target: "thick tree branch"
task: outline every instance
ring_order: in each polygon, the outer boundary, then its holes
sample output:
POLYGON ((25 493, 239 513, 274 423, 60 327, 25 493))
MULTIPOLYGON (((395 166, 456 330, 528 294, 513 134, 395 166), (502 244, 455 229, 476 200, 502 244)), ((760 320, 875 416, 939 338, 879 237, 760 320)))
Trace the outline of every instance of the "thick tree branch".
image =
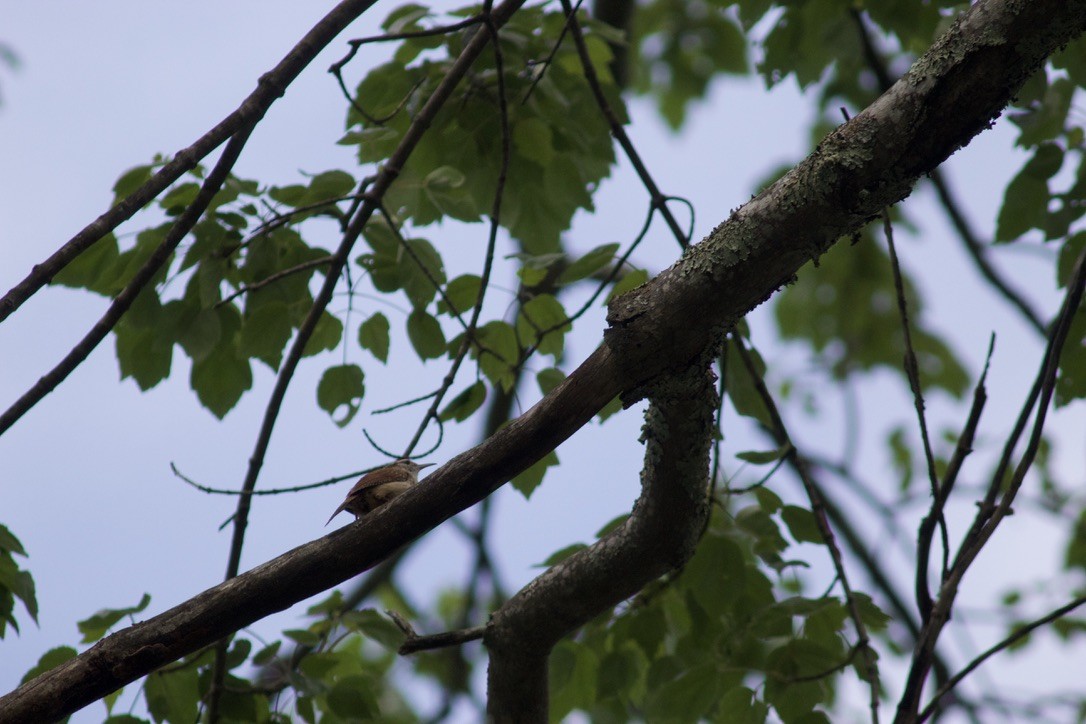
POLYGON ((890 205, 907 196, 920 175, 928 173, 989 124, 1046 57, 1081 32, 1086 22, 1086 2, 1057 0, 990 0, 973 5, 914 65, 906 75, 861 113, 826 137, 814 152, 784 177, 736 211, 670 269, 612 304, 606 338, 621 360, 627 377, 625 402, 644 396, 636 387, 671 367, 681 369, 730 325, 789 281, 806 260, 820 256, 840 237, 858 229, 890 205))
POLYGON ((681 374, 654 383, 642 436, 646 444, 641 494, 626 522, 601 540, 550 569, 515 595, 493 615, 483 640, 490 655, 488 683, 488 719, 498 723, 548 722, 547 662, 552 647, 572 631, 631 596, 652 581, 684 564, 691 557, 709 512, 707 492, 709 455, 713 433, 713 418, 718 400, 713 377, 706 363, 697 363, 681 374))
POLYGON ((279 557, 147 621, 111 635, 77 657, 0 699, 0 721, 44 721, 64 716, 115 689, 243 627, 369 569, 407 543, 486 496, 569 437, 620 392, 630 400, 646 395, 650 381, 664 372, 683 370, 719 337, 719 333, 793 277, 800 266, 904 196, 915 182, 990 123, 1029 75, 1053 52, 1086 27, 1086 0, 989 0, 974 5, 901 81, 857 117, 830 135, 808 159, 742 208, 658 278, 613 302, 605 342, 568 378, 533 408, 479 446, 454 458, 419 485, 364 519, 279 557))

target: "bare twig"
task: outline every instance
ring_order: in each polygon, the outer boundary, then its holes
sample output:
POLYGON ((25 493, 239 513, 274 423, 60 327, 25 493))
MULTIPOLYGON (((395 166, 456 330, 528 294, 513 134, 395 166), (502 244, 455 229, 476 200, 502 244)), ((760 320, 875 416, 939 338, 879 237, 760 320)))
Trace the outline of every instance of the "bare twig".
MULTIPOLYGON (((341 271, 348 261, 350 252, 366 224, 376 210, 378 202, 398 176, 399 172, 441 108, 490 40, 490 34, 479 34, 469 42, 407 129, 399 145, 382 168, 365 200, 349 224, 320 289, 306 318, 300 327, 291 349, 285 358, 266 408, 264 417, 241 490, 246 492, 254 489, 286 391, 308 342, 332 296, 341 271)), ((239 497, 226 575, 227 580, 238 574, 252 496, 247 494, 239 497)), ((216 720, 218 695, 225 672, 225 640, 217 650, 215 672, 208 711, 211 722, 216 720)), ((523 4, 524 0, 508 0, 494 12, 496 24, 503 24, 523 4)))
POLYGON ((930 718, 935 711, 940 699, 953 689, 960 682, 993 655, 1008 648, 1040 627, 1047 625, 1071 612, 1086 603, 1086 596, 1079 596, 1070 602, 1033 621, 1018 629, 974 658, 971 662, 937 690, 928 705, 920 712, 917 721, 923 722, 930 718))
POLYGON ((63 359, 27 391, 0 416, 0 436, 65 379, 109 333, 156 274, 168 261, 176 248, 197 222, 229 175, 257 121, 252 121, 237 132, 231 139, 194 200, 178 217, 160 244, 113 301, 105 313, 63 359))
MULTIPOLYGON (((925 406, 916 353, 913 345, 903 280, 893 236, 893 230, 888 208, 883 213, 884 230, 889 252, 905 348, 904 367, 913 396, 927 469, 932 498, 936 500, 940 498, 940 486, 925 413, 925 406)), ((942 512, 942 508, 933 507, 933 513, 937 513, 937 520, 943 547, 943 563, 942 572, 944 579, 949 565, 949 543, 945 517, 942 512)), ((918 603, 922 609, 929 607, 930 596, 927 591, 926 569, 922 578, 918 569, 917 579, 918 603)))
POLYGON ((235 110, 190 146, 181 150, 150 179, 82 230, 42 263, 35 266, 28 276, 0 299, 0 323, 77 256, 129 218, 221 144, 259 121, 273 102, 278 99, 309 63, 334 37, 374 4, 375 0, 344 0, 318 22, 271 71, 261 76, 258 86, 235 110))

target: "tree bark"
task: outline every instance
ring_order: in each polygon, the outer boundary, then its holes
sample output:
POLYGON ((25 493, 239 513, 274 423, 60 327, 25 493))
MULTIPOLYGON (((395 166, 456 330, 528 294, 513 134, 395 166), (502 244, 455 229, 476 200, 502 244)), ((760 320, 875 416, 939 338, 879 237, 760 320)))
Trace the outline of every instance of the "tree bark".
POLYGON ((565 381, 529 411, 477 447, 454 458, 417 487, 365 519, 287 553, 151 619, 111 635, 77 657, 0 698, 0 722, 50 721, 61 718, 114 690, 266 616, 357 575, 452 516, 482 499, 566 439, 620 392, 628 403, 645 396, 659 375, 680 373, 720 338, 720 333, 790 280, 800 267, 908 193, 919 176, 928 172, 989 125, 1024 82, 1055 51, 1086 28, 1086 0, 989 0, 973 5, 897 84, 851 121, 830 134, 806 160, 731 216, 669 270, 613 303, 603 344, 565 381))
POLYGON ((503 605, 492 617, 483 640, 490 655, 488 682, 488 716, 495 723, 548 722, 547 663, 551 649, 565 636, 631 596, 652 581, 684 564, 692 554, 709 513, 708 484, 709 455, 714 432, 713 417, 719 401, 705 355, 682 374, 659 379, 653 386, 642 437, 646 444, 641 494, 626 522, 590 547, 579 552, 545 572, 503 605))

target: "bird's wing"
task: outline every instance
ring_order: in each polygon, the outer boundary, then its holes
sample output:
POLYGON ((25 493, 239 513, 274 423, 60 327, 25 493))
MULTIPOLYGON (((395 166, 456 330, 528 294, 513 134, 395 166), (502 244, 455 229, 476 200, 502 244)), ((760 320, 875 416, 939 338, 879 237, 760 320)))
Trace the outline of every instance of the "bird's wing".
POLYGON ((382 468, 370 472, 360 478, 348 493, 343 502, 332 515, 326 523, 326 527, 333 518, 348 507, 351 503, 359 498, 363 491, 382 485, 402 480, 402 473, 398 470, 391 468, 382 468))

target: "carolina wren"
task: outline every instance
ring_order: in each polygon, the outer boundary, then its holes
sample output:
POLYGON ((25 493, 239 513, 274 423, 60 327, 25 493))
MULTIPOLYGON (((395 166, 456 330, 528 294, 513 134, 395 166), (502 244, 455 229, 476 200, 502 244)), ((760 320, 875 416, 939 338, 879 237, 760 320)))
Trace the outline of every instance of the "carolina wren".
POLYGON ((344 500, 327 521, 326 527, 336 515, 345 510, 353 514, 356 520, 360 517, 383 505, 404 492, 418 482, 418 474, 421 469, 434 465, 432 463, 420 464, 408 459, 400 459, 391 464, 372 471, 362 476, 351 489, 344 500))

